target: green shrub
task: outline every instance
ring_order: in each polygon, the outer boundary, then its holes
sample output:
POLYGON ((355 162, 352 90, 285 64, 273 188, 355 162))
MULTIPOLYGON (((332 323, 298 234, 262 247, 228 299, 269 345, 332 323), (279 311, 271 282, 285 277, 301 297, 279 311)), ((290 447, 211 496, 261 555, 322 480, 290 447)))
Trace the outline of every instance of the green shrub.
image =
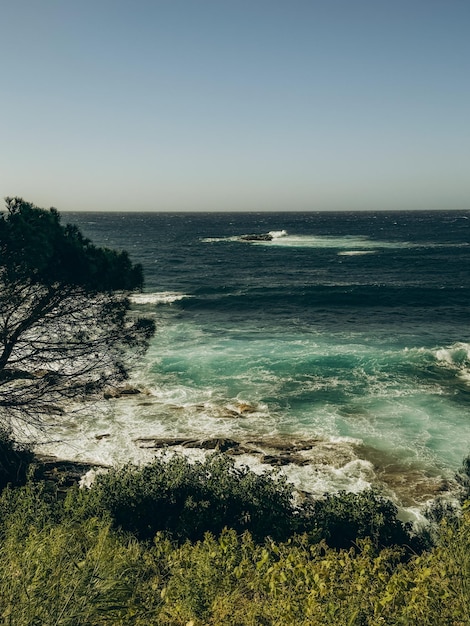
POLYGON ((26 446, 18 443, 12 439, 10 430, 6 428, 0 428, 0 491, 4 489, 8 484, 15 485, 20 485, 25 484, 27 478, 29 466, 34 461, 34 456, 30 449, 26 446))
POLYGON ((457 523, 448 524, 445 519, 441 524, 436 546, 432 550, 425 552, 397 570, 389 580, 385 594, 381 600, 386 624, 417 624, 424 626, 467 626, 470 622, 470 509, 464 506, 463 514, 457 523))
POLYGON ((39 529, 32 527, 26 536, 9 535, 0 545, 0 624, 13 624, 17 626, 53 625, 62 626, 76 626, 132 624, 131 617, 140 608, 141 612, 145 611, 140 592, 142 582, 147 576, 140 546, 135 542, 123 542, 111 533, 106 523, 92 519, 79 525, 63 523, 39 529))
POLYGON ((462 502, 470 498, 470 456, 467 456, 463 461, 461 466, 458 471, 456 475, 456 479, 460 485, 462 490, 461 497, 462 502))
POLYGON ((308 532, 313 542, 325 539, 332 548, 349 548, 358 539, 369 537, 376 549, 385 546, 409 544, 417 548, 417 540, 411 536, 410 527, 397 520, 397 510, 393 503, 372 491, 366 491, 359 494, 342 493, 317 500, 306 498, 299 506, 294 503, 293 486, 278 475, 269 473, 259 475, 245 467, 235 467, 233 460, 223 454, 210 456, 203 462, 192 463, 182 456, 160 459, 142 467, 129 465, 99 476, 89 491, 76 491, 67 504, 71 514, 81 516, 110 514, 115 526, 146 540, 151 539, 159 531, 168 531, 178 541, 201 539, 207 531, 217 536, 226 526, 240 533, 248 530, 256 541, 261 542, 267 537, 277 540, 285 540, 296 533, 308 532))
MULTIPOLYGON (((423 626, 467 626, 470 622, 470 505, 464 505, 461 516, 451 524, 444 519, 439 528, 436 545, 421 554, 404 557, 404 547, 378 548, 380 541, 394 542, 401 532, 395 525, 394 508, 374 493, 344 494, 317 502, 317 526, 307 534, 294 536, 283 542, 273 540, 255 541, 248 531, 242 534, 226 529, 216 536, 207 533, 199 542, 172 542, 166 533, 156 533, 153 542, 142 543, 112 528, 104 508, 102 518, 90 517, 92 508, 101 506, 98 491, 72 491, 66 503, 41 483, 5 489, 0 498, 3 531, 0 537, 0 625, 115 626, 270 626, 402 626, 416 624, 423 626), (359 534, 373 530, 372 539, 356 539, 348 550, 328 547, 324 541, 312 544, 323 531, 347 541, 344 529, 350 522, 359 534), (386 519, 390 519, 395 531, 385 532, 386 519)), ((304 505, 300 518, 301 524, 312 524, 313 510, 304 505)), ((121 477, 138 475, 142 470, 124 471, 121 477)), ((214 459, 200 465, 206 469, 213 466, 214 459)), ((293 511, 292 520, 298 521, 299 513, 293 511)))
POLYGON ((333 495, 326 495, 324 499, 311 501, 308 506, 308 516, 313 527, 311 534, 317 540, 324 539, 330 547, 347 549, 359 539, 369 538, 376 549, 396 545, 410 545, 415 550, 420 549, 420 539, 412 536, 411 525, 402 523, 397 517, 398 512, 396 506, 390 500, 383 497, 373 490, 366 490, 357 494, 343 492, 333 495))
POLYGON ((57 499, 54 490, 48 490, 43 482, 34 483, 30 481, 25 486, 13 488, 9 485, 5 488, 0 497, 0 537, 4 538, 12 535, 16 537, 27 536, 31 529, 41 529, 60 522, 66 516, 61 500, 57 499))
POLYGON ((268 536, 278 539, 286 538, 297 530, 298 516, 293 501, 293 488, 283 478, 269 474, 258 475, 245 467, 236 467, 231 459, 224 455, 213 455, 203 462, 190 463, 184 456, 175 456, 167 460, 157 460, 140 468, 129 465, 99 476, 88 493, 82 493, 68 503, 69 507, 94 515, 109 511, 116 526, 132 533, 141 539, 152 539, 157 531, 169 531, 176 540, 196 540, 202 538, 207 531, 218 535, 225 526, 240 532, 249 530, 258 541, 268 536))

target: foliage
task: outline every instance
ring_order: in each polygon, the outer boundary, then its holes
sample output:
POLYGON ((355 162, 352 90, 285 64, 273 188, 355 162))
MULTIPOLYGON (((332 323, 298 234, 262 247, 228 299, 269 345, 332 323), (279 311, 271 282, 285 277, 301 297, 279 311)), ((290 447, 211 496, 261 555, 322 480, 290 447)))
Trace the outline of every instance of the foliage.
POLYGON ((420 550, 421 546, 409 527, 397 519, 397 510, 393 503, 372 491, 355 494, 342 493, 319 500, 307 498, 296 504, 292 485, 278 474, 266 473, 259 475, 245 467, 237 467, 230 457, 220 454, 208 457, 204 462, 192 463, 183 456, 174 456, 167 459, 156 459, 153 463, 140 467, 129 465, 98 476, 90 491, 76 490, 75 496, 69 495, 68 506, 72 514, 99 515, 108 511, 116 527, 132 533, 141 539, 150 539, 159 531, 167 531, 178 541, 201 539, 207 531, 218 535, 226 526, 240 533, 248 530, 257 542, 262 542, 268 537, 283 541, 295 533, 308 532, 311 542, 316 543, 323 539, 333 548, 350 548, 357 539, 368 537, 375 549, 398 544, 410 546, 414 550, 420 550))
POLYGON ((14 441, 9 430, 0 427, 0 492, 9 484, 17 485, 25 483, 28 475, 28 469, 34 458, 32 451, 25 446, 14 441))
POLYGON ((152 463, 139 468, 131 465, 98 476, 96 482, 88 493, 80 492, 78 499, 69 505, 74 509, 83 509, 94 515, 108 510, 117 527, 133 533, 141 539, 152 539, 157 531, 169 531, 175 539, 181 540, 202 538, 205 532, 220 533, 226 525, 241 533, 248 528, 258 541, 269 535, 274 538, 284 538, 296 531, 296 515, 292 497, 292 486, 279 476, 268 474, 258 475, 245 467, 236 467, 231 459, 224 455, 213 455, 203 462, 192 463, 180 455, 167 459, 157 459, 152 463))
POLYGON ((328 494, 321 500, 313 500, 309 506, 309 515, 312 520, 317 536, 325 540, 331 547, 340 548, 348 548, 358 539, 369 538, 375 548, 397 545, 411 544, 414 549, 419 549, 419 538, 413 537, 410 524, 404 524, 397 518, 398 510, 391 500, 385 498, 373 490, 366 490, 356 494, 343 492, 335 495, 328 494))
POLYGON ((59 212, 55 209, 43 210, 20 198, 6 198, 7 213, 0 220, 0 245, 2 260, 2 268, 8 281, 24 280, 33 282, 39 285, 52 285, 56 284, 80 286, 90 292, 140 289, 143 285, 142 265, 132 265, 127 253, 94 246, 80 231, 75 225, 62 226, 59 212))
POLYGON ((376 550, 369 539, 358 540, 356 547, 348 550, 333 550, 323 542, 312 545, 310 535, 297 535, 282 543, 269 539, 259 543, 247 532, 241 534, 225 529, 218 537, 208 533, 198 542, 172 543, 164 533, 157 533, 152 543, 141 543, 112 529, 108 519, 71 517, 60 502, 55 503, 45 491, 29 485, 23 488, 6 490, 0 497, 0 625, 68 625, 203 626, 404 626, 415 624, 426 626, 467 626, 470 622, 470 507, 465 507, 459 521, 452 525, 442 522, 437 546, 405 561, 400 547, 376 550))
POLYGON ((1 558, 0 575, 2 623, 20 625, 40 624, 44 625, 55 624, 75 626, 94 624, 119 624, 123 615, 131 613, 136 599, 136 587, 142 575, 141 548, 134 541, 123 542, 110 534, 108 526, 96 520, 91 520, 73 528, 64 523, 40 530, 32 529, 28 536, 18 540, 10 536, 4 541, 0 553, 1 558), (3 566, 8 562, 8 570, 3 566))
POLYGON ((42 210, 19 198, 6 198, 7 212, 0 216, 0 418, 5 425, 13 418, 40 425, 48 416, 60 414, 64 401, 93 394, 108 384, 115 384, 127 377, 127 361, 131 353, 137 354, 146 348, 154 329, 152 321, 129 317, 130 303, 125 293, 142 287, 142 268, 132 264, 127 254, 93 246, 75 226, 63 226, 56 209, 42 210))
POLYGON ((56 489, 50 490, 46 488, 46 483, 42 481, 37 483, 29 480, 24 486, 15 488, 10 485, 2 492, 0 499, 0 536, 5 537, 12 533, 17 537, 26 537, 34 529, 43 529, 53 524, 57 524, 66 519, 62 502, 58 499, 56 489))
POLYGON ((457 480, 461 486, 462 490, 462 496, 461 494, 462 501, 466 500, 470 498, 470 456, 467 456, 463 461, 461 467, 455 476, 457 480))

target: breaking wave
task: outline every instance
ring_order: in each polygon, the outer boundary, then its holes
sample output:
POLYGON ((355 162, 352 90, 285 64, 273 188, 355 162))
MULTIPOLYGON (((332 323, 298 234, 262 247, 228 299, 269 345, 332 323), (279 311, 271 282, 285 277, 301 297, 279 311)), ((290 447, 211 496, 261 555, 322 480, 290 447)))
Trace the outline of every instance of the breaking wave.
POLYGON ((458 342, 449 347, 436 349, 434 353, 438 365, 454 372, 458 379, 470 388, 470 344, 462 342, 458 342))
POLYGON ((289 236, 286 230, 281 230, 279 231, 269 231, 268 235, 269 234, 273 239, 278 239, 289 236))
POLYGON ((145 305, 152 304, 156 305, 163 304, 170 304, 191 297, 184 294, 172 292, 157 292, 155 293, 143 293, 133 294, 130 299, 133 304, 140 305, 145 305))
POLYGON ((449 347, 440 348, 435 351, 436 359, 440 362, 451 366, 457 369, 470 369, 470 344, 462 342, 458 342, 449 347))

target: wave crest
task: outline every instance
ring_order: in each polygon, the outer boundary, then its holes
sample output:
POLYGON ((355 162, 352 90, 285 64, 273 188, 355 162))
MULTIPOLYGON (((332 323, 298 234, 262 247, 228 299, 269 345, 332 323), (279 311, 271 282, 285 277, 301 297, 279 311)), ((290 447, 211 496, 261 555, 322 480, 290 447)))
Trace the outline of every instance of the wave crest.
POLYGON ((269 233, 268 233, 273 239, 277 239, 288 236, 288 234, 286 230, 280 230, 278 231, 269 231, 269 233))
POLYGON ((155 292, 153 293, 145 293, 133 294, 130 299, 132 303, 140 305, 149 304, 170 304, 174 302, 182 300, 191 296, 183 294, 174 292, 155 292))
POLYGON ((437 361, 448 366, 451 366, 457 369, 470 369, 470 344, 462 342, 458 342, 449 347, 437 349, 434 354, 437 361))

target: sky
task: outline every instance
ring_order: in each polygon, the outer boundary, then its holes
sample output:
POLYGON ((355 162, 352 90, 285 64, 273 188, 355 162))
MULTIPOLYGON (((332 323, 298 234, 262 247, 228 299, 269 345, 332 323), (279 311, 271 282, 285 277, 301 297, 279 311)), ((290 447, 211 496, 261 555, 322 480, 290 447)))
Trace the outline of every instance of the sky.
POLYGON ((0 0, 0 197, 19 196, 41 207, 54 206, 63 211, 240 211, 401 210, 470 209, 470 0, 0 0))

